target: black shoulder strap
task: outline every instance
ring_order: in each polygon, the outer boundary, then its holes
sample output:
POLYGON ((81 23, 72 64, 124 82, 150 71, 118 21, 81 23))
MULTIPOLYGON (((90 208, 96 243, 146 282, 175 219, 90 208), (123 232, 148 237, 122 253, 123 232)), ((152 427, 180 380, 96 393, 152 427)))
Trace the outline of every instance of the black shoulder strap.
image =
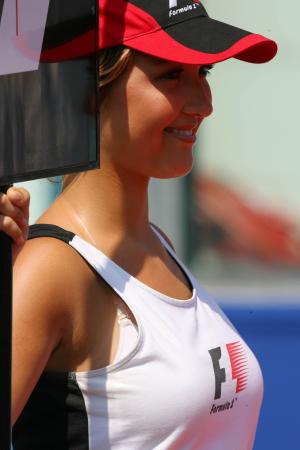
POLYGON ((28 239, 31 239, 39 237, 50 237, 54 238, 59 239, 67 243, 69 243, 74 238, 75 234, 60 227, 55 225, 49 224, 34 224, 29 227, 29 234, 28 239))
MULTIPOLYGON (((66 230, 58 226, 50 224, 34 224, 29 227, 29 234, 28 239, 31 239, 41 237, 50 237, 58 239, 68 244, 71 242, 75 235, 74 233, 66 230)), ((95 269, 88 259, 84 256, 81 253, 78 249, 73 247, 77 254, 81 256, 81 258, 85 261, 95 274, 97 277, 99 274, 95 269)))

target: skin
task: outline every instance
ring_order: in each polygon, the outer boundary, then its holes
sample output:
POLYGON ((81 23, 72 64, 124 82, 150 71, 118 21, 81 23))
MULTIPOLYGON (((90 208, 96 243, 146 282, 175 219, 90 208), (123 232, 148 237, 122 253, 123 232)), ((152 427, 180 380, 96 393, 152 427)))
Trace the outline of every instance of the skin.
MULTIPOLYGON (((156 290, 183 301, 191 297, 191 286, 182 271, 166 251, 149 225, 148 214, 148 185, 151 177, 166 178, 185 175, 192 169, 195 134, 203 119, 212 112, 210 89, 201 66, 180 64, 163 61, 138 53, 133 62, 125 71, 108 89, 101 103, 101 169, 67 177, 63 192, 40 219, 38 223, 52 223, 74 232, 98 248, 136 278, 156 290)), ((68 370, 87 371, 111 364, 118 347, 119 329, 116 310, 118 306, 135 321, 125 304, 101 278, 97 276, 74 250, 58 240, 49 238, 39 238, 27 242, 16 260, 14 271, 13 402, 13 422, 17 419, 43 370, 62 371, 68 370)), ((5 208, 0 207, 0 213, 8 217, 14 207, 15 217, 24 209, 14 204, 9 193, 10 205, 5 199, 5 208)))
POLYGON ((12 251, 13 261, 15 261, 26 241, 28 234, 29 204, 30 200, 30 196, 27 190, 20 188, 9 188, 6 194, 0 192, 0 230, 7 234, 12 240, 12 251))

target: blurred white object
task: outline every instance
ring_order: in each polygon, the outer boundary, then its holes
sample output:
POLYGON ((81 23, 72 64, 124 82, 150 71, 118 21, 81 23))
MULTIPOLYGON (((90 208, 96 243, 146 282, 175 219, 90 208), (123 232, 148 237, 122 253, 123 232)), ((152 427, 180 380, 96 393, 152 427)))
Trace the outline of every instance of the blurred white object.
POLYGON ((3 5, 2 14, 0 18, 0 75, 36 70, 38 69, 40 56, 46 23, 49 4, 49 0, 26 0, 26 2, 18 0, 14 2, 10 0, 5 0, 3 5))

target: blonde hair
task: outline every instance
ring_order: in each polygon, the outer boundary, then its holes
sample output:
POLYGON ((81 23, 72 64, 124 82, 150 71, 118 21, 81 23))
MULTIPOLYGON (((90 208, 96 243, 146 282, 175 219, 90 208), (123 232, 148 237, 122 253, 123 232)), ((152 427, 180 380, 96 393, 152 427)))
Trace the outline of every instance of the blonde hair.
POLYGON ((119 77, 122 73, 127 67, 131 60, 133 59, 134 51, 128 48, 121 46, 117 46, 111 48, 105 49, 100 51, 99 58, 99 77, 100 81, 99 85, 100 89, 110 84, 119 77))

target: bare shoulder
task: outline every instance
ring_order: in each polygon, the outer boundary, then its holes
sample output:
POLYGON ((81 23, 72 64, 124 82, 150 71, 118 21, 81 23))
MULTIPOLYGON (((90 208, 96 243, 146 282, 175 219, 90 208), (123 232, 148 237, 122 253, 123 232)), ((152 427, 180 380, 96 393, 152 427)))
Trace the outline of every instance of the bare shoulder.
POLYGON ((65 287, 69 286, 68 279, 70 278, 67 268, 65 252, 61 247, 59 242, 54 242, 54 239, 42 238, 27 241, 23 249, 19 255, 14 266, 13 279, 13 295, 14 319, 18 325, 18 331, 21 326, 20 317, 31 318, 33 328, 37 325, 43 323, 43 326, 47 328, 51 335, 56 335, 55 340, 59 340, 59 335, 63 334, 63 328, 66 318, 65 303, 64 299, 66 291, 65 287))
POLYGON ((78 287, 89 282, 89 278, 95 278, 91 270, 78 253, 71 247, 65 243, 57 239, 49 237, 39 237, 28 241, 18 257, 14 266, 14 292, 17 302, 22 302, 22 298, 34 297, 41 304, 47 304, 50 297, 49 309, 54 308, 58 310, 67 305, 63 299, 70 298, 76 292, 78 292, 78 287))
POLYGON ((176 251, 172 242, 170 239, 161 228, 156 225, 152 223, 151 224, 151 225, 154 229, 158 231, 158 232, 165 240, 170 246, 174 251, 176 251))

